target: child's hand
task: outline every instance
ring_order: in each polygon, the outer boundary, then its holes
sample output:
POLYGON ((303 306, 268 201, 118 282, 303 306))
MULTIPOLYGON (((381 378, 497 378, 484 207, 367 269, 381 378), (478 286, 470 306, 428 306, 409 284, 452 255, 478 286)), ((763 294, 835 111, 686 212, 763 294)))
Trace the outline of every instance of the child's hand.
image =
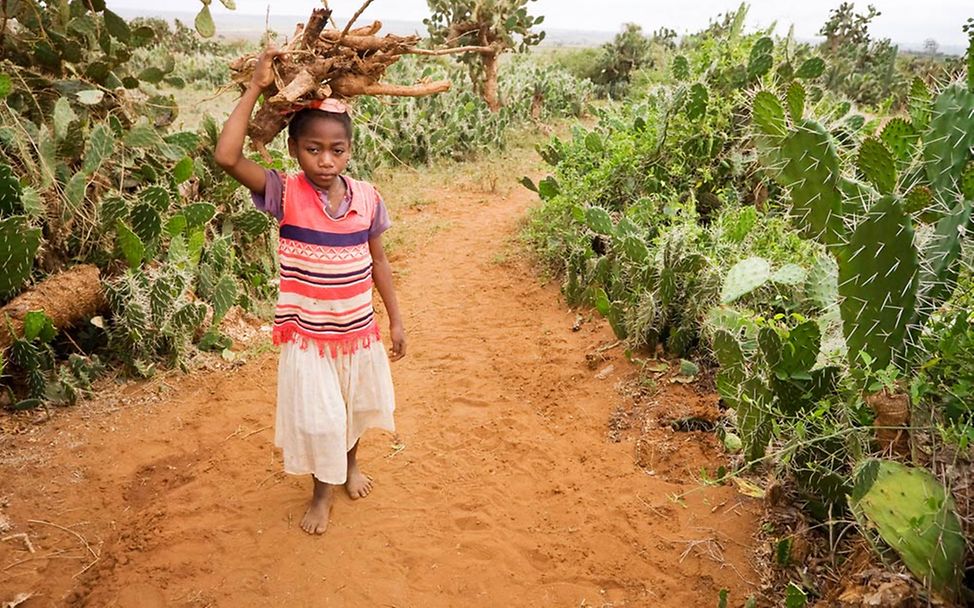
POLYGON ((397 361, 403 358, 406 354, 406 341, 404 329, 401 325, 392 325, 390 329, 390 335, 392 342, 391 357, 391 361, 397 361))
POLYGON ((275 75, 272 66, 274 58, 285 54, 285 52, 279 50, 274 47, 273 43, 269 43, 265 48, 259 57, 252 76, 251 85, 263 90, 275 81, 275 75))

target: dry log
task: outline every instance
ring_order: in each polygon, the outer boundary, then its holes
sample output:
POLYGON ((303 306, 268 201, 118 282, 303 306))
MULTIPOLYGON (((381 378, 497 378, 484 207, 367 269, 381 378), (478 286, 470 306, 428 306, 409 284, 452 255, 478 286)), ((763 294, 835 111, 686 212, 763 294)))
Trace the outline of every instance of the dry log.
POLYGON ((99 269, 93 265, 77 265, 57 274, 50 276, 33 288, 18 296, 0 309, 0 317, 4 326, 0 334, 0 351, 6 349, 14 340, 8 328, 12 327, 14 334, 18 337, 22 336, 24 318, 28 312, 42 309, 58 329, 66 328, 87 320, 96 315, 107 306, 101 285, 99 269))
POLYGON ((865 396, 866 403, 875 412, 876 440, 877 446, 882 450, 895 456, 905 457, 910 454, 909 438, 910 406, 910 398, 908 393, 902 390, 892 393, 885 389, 865 396))

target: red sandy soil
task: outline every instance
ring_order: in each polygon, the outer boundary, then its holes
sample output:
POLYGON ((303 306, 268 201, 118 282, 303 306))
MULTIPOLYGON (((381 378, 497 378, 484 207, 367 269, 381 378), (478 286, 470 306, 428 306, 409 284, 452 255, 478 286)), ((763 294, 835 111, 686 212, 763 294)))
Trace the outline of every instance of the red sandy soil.
POLYGON ((751 563, 759 505, 728 486, 704 487, 699 472, 719 466, 722 456, 712 432, 677 433, 651 421, 692 414, 715 401, 663 380, 641 428, 621 433, 609 423, 629 399, 617 390, 636 374, 618 347, 600 352, 594 370, 585 358, 614 340, 603 320, 593 320, 572 331, 576 318, 553 285, 542 285, 521 250, 510 245, 526 208, 537 200, 523 188, 504 196, 458 185, 422 193, 435 204, 401 212, 400 227, 419 217, 435 219, 441 229, 423 243, 393 257, 408 334, 408 357, 395 365, 398 434, 368 433, 358 454, 377 484, 366 500, 338 499, 327 534, 311 538, 297 527, 310 493, 310 479, 286 477, 272 442, 277 354, 268 350, 240 366, 123 385, 112 400, 105 396, 56 414, 52 420, 0 436, 0 514, 11 527, 1 537, 26 532, 35 553, 18 537, 0 542, 0 605, 22 593, 35 594, 20 606, 200 606, 510 607, 519 606, 678 607, 715 606, 720 588, 730 589, 730 606, 741 606, 760 580, 751 563))

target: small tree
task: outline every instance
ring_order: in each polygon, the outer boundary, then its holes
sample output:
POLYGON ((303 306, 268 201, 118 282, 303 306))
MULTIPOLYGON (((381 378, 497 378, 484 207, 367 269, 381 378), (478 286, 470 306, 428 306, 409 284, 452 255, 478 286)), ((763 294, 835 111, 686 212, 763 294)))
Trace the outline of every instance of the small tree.
MULTIPOLYGON (((603 45, 601 57, 589 77, 592 82, 599 86, 603 94, 607 94, 614 97, 622 95, 627 89, 633 73, 645 64, 648 60, 653 41, 645 36, 642 29, 638 24, 626 23, 622 32, 618 33, 612 42, 603 45)), ((656 34, 660 36, 664 43, 672 39, 667 30, 661 30, 656 34)))
POLYGON ((544 32, 533 32, 531 28, 543 22, 543 17, 533 17, 528 14, 526 5, 535 0, 427 0, 432 16, 424 20, 433 43, 450 47, 470 47, 470 52, 460 55, 456 58, 467 65, 475 88, 493 112, 499 111, 501 104, 498 92, 498 63, 500 55, 507 51, 524 52, 531 46, 536 45, 544 39, 544 32))
POLYGON ((937 56, 939 53, 939 45, 937 41, 933 38, 929 38, 924 41, 923 46, 924 52, 929 55, 933 56, 937 56))
POLYGON ((868 29, 871 21, 882 14, 872 5, 868 5, 866 14, 856 13, 854 4, 850 2, 843 2, 838 8, 831 11, 829 18, 818 33, 825 36, 828 48, 833 54, 841 47, 845 45, 867 45, 870 41, 868 29))

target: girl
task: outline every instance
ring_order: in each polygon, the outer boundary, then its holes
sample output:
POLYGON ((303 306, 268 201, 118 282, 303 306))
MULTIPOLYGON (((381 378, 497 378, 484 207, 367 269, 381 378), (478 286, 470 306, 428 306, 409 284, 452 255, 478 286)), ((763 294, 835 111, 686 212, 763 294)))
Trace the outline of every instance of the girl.
POLYGON ((373 280, 388 312, 394 362, 405 355, 405 336, 389 263, 382 247, 381 233, 391 225, 381 197, 372 185, 342 175, 351 151, 352 127, 346 107, 335 99, 324 100, 295 112, 288 125, 288 149, 303 171, 283 176, 243 157, 242 150, 249 118, 263 89, 273 82, 272 62, 281 52, 269 47, 259 57, 252 80, 225 124, 215 150, 214 159, 231 176, 250 190, 256 206, 279 220, 280 289, 272 336, 280 347, 275 443, 283 450, 285 471, 292 474, 313 474, 313 495, 300 527, 310 534, 325 532, 337 485, 343 485, 351 499, 364 498, 372 490, 372 480, 360 471, 356 457, 359 439, 366 429, 375 427, 393 431, 394 396, 388 357, 381 343, 372 305, 373 280))

